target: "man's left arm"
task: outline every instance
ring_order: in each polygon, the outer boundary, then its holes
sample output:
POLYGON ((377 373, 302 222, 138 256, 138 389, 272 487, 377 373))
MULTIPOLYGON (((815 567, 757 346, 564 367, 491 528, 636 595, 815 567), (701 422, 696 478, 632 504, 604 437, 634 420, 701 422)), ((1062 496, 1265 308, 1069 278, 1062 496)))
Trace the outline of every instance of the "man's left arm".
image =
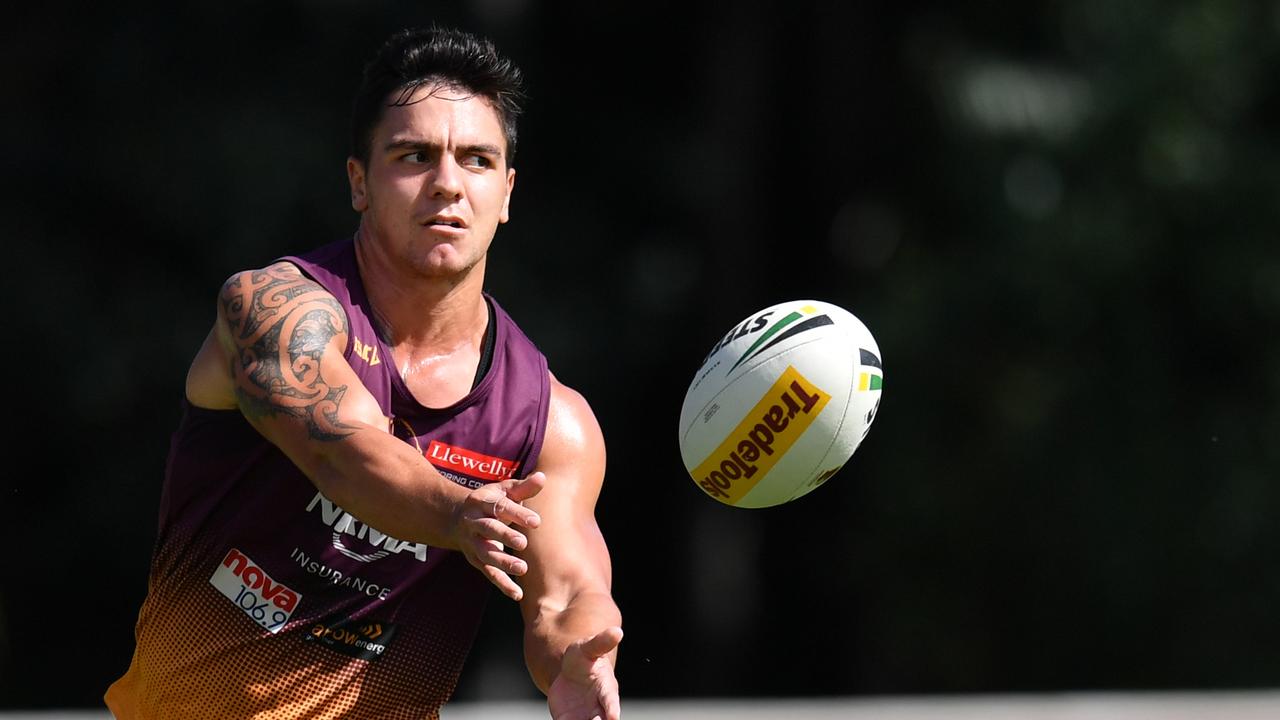
POLYGON ((618 687, 614 671, 618 644, 622 637, 620 612, 611 595, 611 565, 607 547, 595 518, 595 505, 602 486, 605 468, 605 449, 600 427, 585 399, 553 378, 547 430, 537 468, 547 476, 544 489, 524 503, 541 515, 541 526, 528 532, 528 547, 518 554, 527 561, 528 571, 520 581, 524 591, 521 608, 525 626, 524 643, 526 662, 534 682, 547 695, 552 718, 574 720, 598 717, 614 720, 621 714, 618 687))

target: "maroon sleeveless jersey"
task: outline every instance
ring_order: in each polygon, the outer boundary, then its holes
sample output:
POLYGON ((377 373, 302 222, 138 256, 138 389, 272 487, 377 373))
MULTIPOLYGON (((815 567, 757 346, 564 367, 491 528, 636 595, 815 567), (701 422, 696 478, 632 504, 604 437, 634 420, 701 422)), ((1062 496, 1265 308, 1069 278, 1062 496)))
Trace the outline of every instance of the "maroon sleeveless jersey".
MULTIPOLYGON (((388 536, 337 507, 236 411, 207 410, 184 402, 184 415, 172 437, 147 595, 135 630, 136 646, 130 669, 106 691, 106 702, 117 718, 435 718, 453 689, 493 586, 458 553, 388 536)), ((350 326, 346 358, 392 422, 393 433, 422 452, 443 475, 467 487, 529 474, 535 467, 545 432, 550 389, 545 357, 488 295, 494 332, 492 363, 473 391, 448 409, 422 407, 407 390, 371 320, 368 300, 357 268, 353 240, 346 239, 289 260, 332 293, 345 309, 350 326)))

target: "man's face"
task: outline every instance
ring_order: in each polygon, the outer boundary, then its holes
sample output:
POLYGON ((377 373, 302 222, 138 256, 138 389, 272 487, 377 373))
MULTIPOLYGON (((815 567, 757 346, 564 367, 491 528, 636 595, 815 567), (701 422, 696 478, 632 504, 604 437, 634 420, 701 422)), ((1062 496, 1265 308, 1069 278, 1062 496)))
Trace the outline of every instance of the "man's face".
POLYGON ((508 207, 515 174, 505 163, 505 139, 498 115, 488 100, 450 87, 426 86, 416 90, 410 104, 387 108, 372 135, 368 166, 353 158, 347 161, 353 208, 362 213, 362 232, 397 262, 408 264, 408 270, 435 277, 456 276, 469 270, 483 260, 499 224, 508 221, 508 207))

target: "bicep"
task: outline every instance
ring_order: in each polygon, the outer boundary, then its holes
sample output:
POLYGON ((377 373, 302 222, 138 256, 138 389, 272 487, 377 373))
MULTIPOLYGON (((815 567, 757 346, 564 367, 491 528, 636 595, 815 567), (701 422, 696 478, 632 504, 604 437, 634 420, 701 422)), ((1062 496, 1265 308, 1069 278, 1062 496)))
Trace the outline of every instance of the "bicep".
POLYGON ((580 593, 608 593, 611 585, 611 566, 606 543, 595 518, 595 506, 602 487, 605 468, 605 450, 600 428, 585 401, 575 392, 553 383, 553 395, 544 447, 536 469, 546 473, 546 485, 540 493, 524 503, 541 514, 542 522, 537 529, 529 531, 529 545, 522 554, 530 568, 522 584, 529 602, 525 607, 527 613, 536 612, 539 605, 564 606, 580 593))
POLYGON ((329 292, 288 263, 279 263, 266 268, 238 273, 227 280, 219 293, 216 337, 226 366, 229 385, 239 409, 256 428, 305 468, 307 454, 319 443, 336 441, 370 425, 385 429, 385 421, 378 406, 344 357, 348 328, 344 309, 329 292))

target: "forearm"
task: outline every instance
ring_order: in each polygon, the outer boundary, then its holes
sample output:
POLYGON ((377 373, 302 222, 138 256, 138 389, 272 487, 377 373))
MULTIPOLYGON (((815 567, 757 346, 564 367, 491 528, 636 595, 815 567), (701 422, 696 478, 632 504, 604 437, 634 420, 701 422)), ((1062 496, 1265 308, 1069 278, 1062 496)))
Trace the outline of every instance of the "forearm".
MULTIPOLYGON (((225 282, 219 296, 218 319, 188 379, 188 396, 197 393, 216 408, 230 398, 259 433, 279 447, 328 499, 369 526, 398 539, 451 549, 462 549, 459 516, 471 492, 444 477, 416 449, 388 432, 383 408, 345 358, 349 324, 344 307, 328 290, 305 276, 291 263, 279 262, 263 269, 236 273, 225 282)), ((472 561, 487 545, 473 541, 472 561)), ((487 537, 472 524, 469 535, 487 537)), ((480 515, 472 499, 471 521, 480 515)))
POLYGON ((367 426, 338 441, 323 443, 303 467, 317 489, 330 500, 368 525, 398 539, 457 550, 457 540, 453 534, 457 511, 466 498, 468 490, 440 475, 413 447, 389 434, 367 426))
MULTIPOLYGON (((581 592, 561 608, 546 599, 541 603, 534 618, 526 624, 524 646, 525 658, 531 677, 542 692, 547 693, 561 669, 561 661, 566 648, 573 643, 590 637, 612 626, 621 626, 621 613, 608 592, 581 592)), ((609 654, 610 662, 616 662, 616 650, 609 654)))

